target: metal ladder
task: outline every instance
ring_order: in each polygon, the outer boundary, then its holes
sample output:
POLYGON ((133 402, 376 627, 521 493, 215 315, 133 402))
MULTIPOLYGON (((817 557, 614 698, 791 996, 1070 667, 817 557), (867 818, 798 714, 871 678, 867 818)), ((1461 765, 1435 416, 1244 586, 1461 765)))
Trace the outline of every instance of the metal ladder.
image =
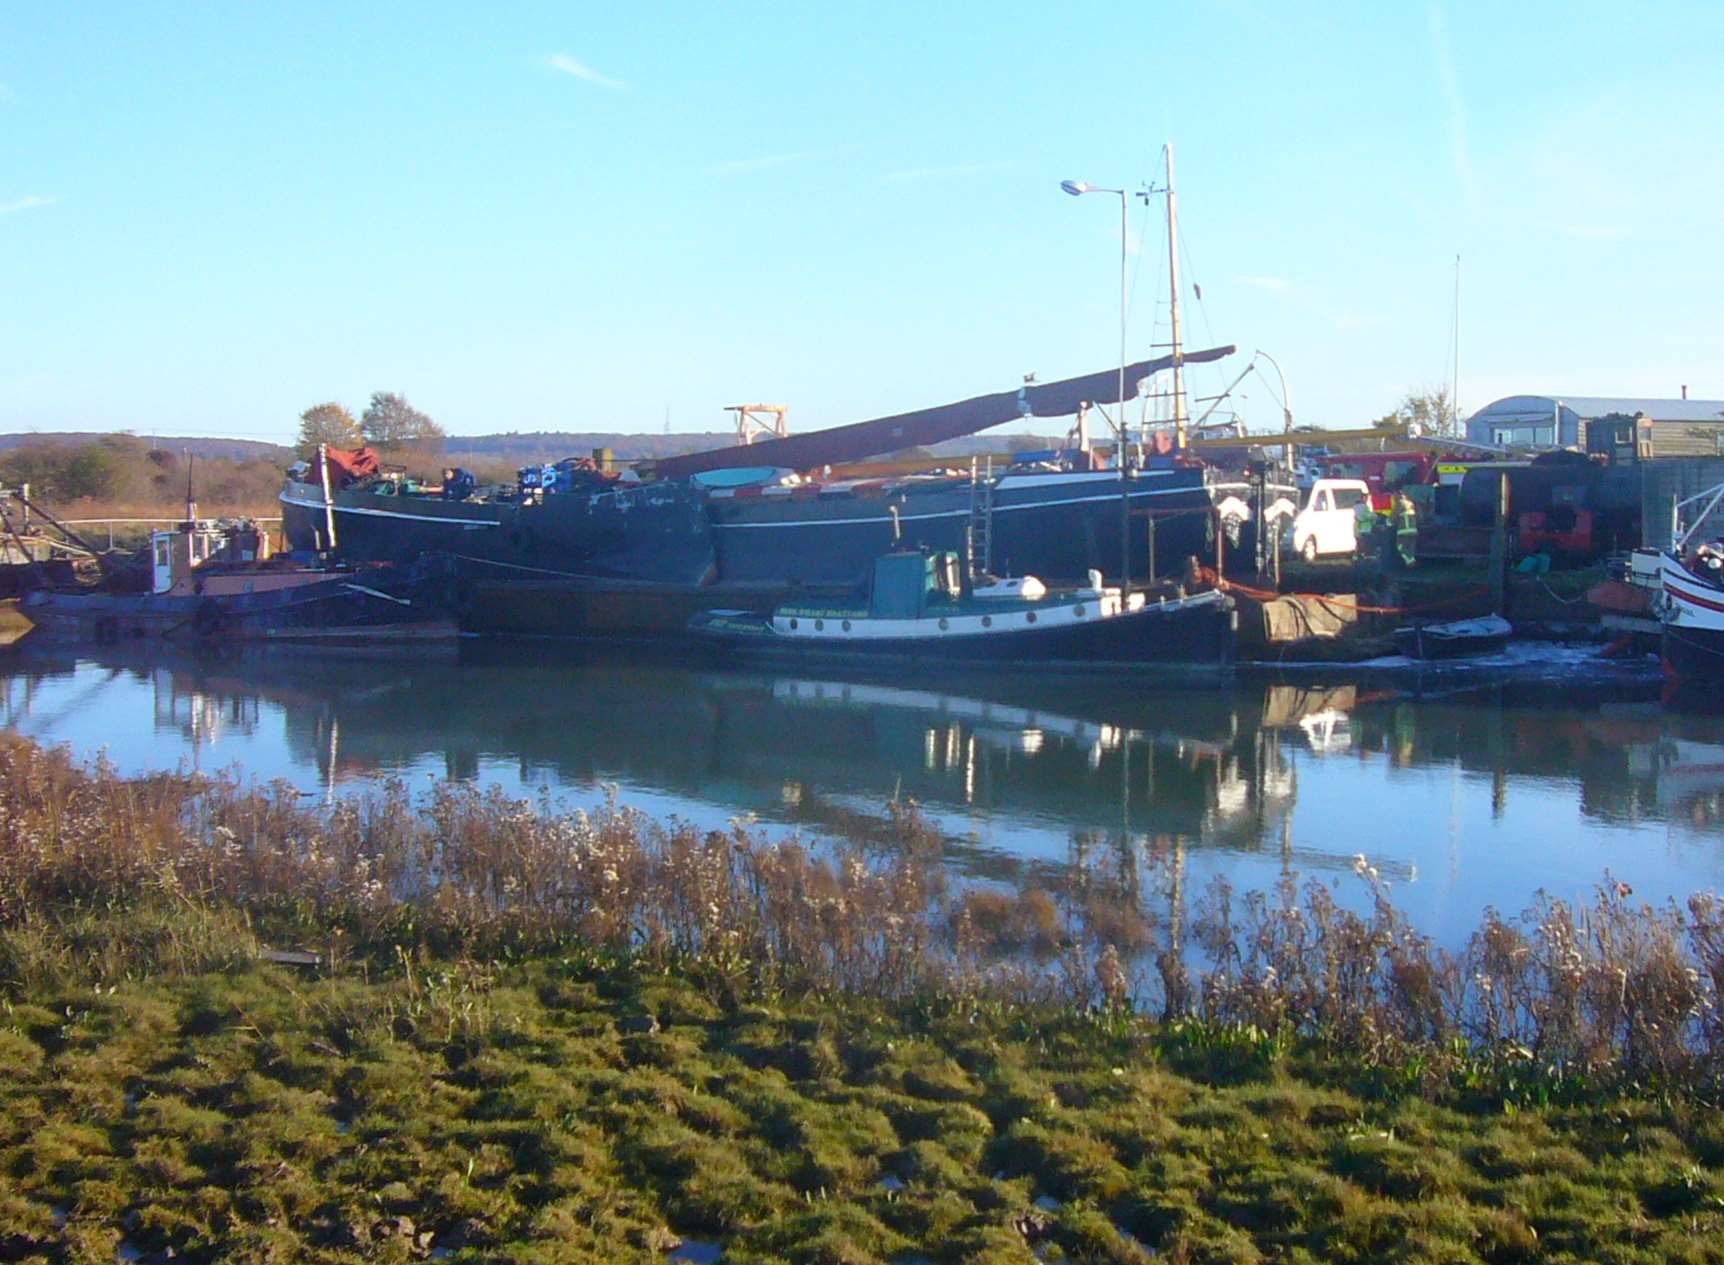
POLYGON ((971 476, 971 498, 967 534, 968 565, 971 577, 991 574, 992 560, 991 545, 993 502, 992 456, 988 455, 985 469, 979 468, 978 458, 972 457, 971 476))

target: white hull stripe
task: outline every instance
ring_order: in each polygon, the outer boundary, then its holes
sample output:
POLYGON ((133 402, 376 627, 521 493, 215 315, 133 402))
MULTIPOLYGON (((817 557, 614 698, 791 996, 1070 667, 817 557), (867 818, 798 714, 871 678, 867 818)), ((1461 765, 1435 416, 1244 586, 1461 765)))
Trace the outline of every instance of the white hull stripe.
MULTIPOLYGON (((410 522, 434 523, 458 525, 468 530, 495 528, 498 523, 426 514, 410 514, 393 511, 338 504, 333 507, 336 515, 360 515, 389 518, 410 522)), ((322 501, 313 501, 290 497, 283 493, 278 498, 279 502, 323 513, 326 507, 322 501)))
POLYGON ((883 619, 860 615, 846 619, 840 614, 822 617, 796 615, 794 628, 790 616, 775 615, 771 622, 773 634, 787 641, 802 640, 822 643, 875 640, 934 640, 996 637, 1003 633, 1037 629, 1047 630, 1101 622, 1148 613, 1173 613, 1188 607, 1214 604, 1218 598, 1211 592, 1159 603, 1134 603, 1129 611, 1122 612, 1117 596, 1025 610, 1021 608, 990 614, 976 613, 940 618, 931 616, 903 619, 883 619))
MULTIPOLYGON (((758 522, 714 522, 715 530, 850 526, 855 525, 891 525, 891 515, 805 520, 778 520, 758 522)), ((992 509, 994 514, 1054 508, 1096 502, 1117 502, 1122 498, 1117 493, 1098 496, 1076 497, 1014 505, 997 505, 992 509)), ((970 509, 959 509, 918 514, 899 514, 899 522, 910 522, 969 517, 970 509)), ((1186 494, 1199 490, 1187 487, 1171 489, 1133 489, 1132 498, 1186 494)))
MULTIPOLYGON (((719 522, 714 524, 715 530, 888 525, 892 521, 889 515, 805 520, 778 520, 758 522, 719 522)), ((479 522, 469 519, 361 507, 337 503, 334 508, 336 513, 388 518, 413 522, 455 524, 470 530, 493 528, 500 525, 494 522, 479 522)), ((1074 497, 1017 504, 995 505, 994 514, 1038 510, 1098 502, 1113 502, 1121 499, 1116 492, 1097 496, 1074 497)), ((967 508, 918 514, 899 514, 900 523, 967 517, 971 513, 967 508)), ((1131 498, 1187 494, 1200 490, 1189 487, 1168 489, 1133 488, 1131 498)), ((291 497, 284 493, 277 498, 280 502, 320 513, 326 508, 322 501, 291 497)))
POLYGON ((1682 591, 1670 585, 1667 580, 1665 590, 1674 600, 1666 616, 1666 623, 1672 626, 1716 633, 1724 633, 1724 611, 1719 604, 1682 591))
POLYGON ((1724 592, 1714 590, 1702 580, 1694 576, 1668 555, 1663 555, 1660 576, 1661 584, 1666 600, 1662 619, 1667 627, 1724 634, 1724 592), (1716 596, 1702 596, 1701 589, 1716 596))

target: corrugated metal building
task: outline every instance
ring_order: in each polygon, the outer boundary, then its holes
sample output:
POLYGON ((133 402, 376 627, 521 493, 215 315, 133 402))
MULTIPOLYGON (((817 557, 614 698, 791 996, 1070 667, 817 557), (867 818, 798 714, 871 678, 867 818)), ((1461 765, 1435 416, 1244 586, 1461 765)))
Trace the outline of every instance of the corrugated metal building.
MULTIPOLYGON (((1711 459, 1649 462, 1642 465, 1642 544, 1662 548, 1670 545, 1672 526, 1672 507, 1678 501, 1693 497, 1724 482, 1724 457, 1711 459)), ((1720 507, 1702 525, 1698 537, 1703 540, 1724 538, 1724 507, 1720 507)), ((1705 506, 1694 506, 1694 513, 1705 506)))
POLYGON ((1519 395, 1499 399, 1475 412, 1467 421, 1466 432, 1469 442, 1505 447, 1530 448, 1585 448, 1587 423, 1610 414, 1645 415, 1653 421, 1655 456, 1724 456, 1724 400, 1532 395, 1519 395))

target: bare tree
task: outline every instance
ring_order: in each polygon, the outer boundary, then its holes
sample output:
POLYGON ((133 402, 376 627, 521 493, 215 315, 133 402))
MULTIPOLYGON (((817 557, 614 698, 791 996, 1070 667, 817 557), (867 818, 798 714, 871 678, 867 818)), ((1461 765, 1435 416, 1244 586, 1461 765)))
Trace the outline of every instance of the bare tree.
POLYGON ((1446 386, 1408 391, 1394 412, 1376 423, 1397 422, 1407 425, 1419 434, 1451 438, 1461 437, 1461 424, 1446 386))
POLYGON ((391 454, 426 459, 440 455, 446 433, 430 416, 415 408, 399 393, 378 391, 374 393, 361 418, 361 428, 366 442, 391 454))
POLYGON ((364 441, 360 424, 344 406, 333 401, 312 406, 300 414, 300 427, 295 447, 302 456, 311 456, 320 444, 346 449, 356 448, 364 441))

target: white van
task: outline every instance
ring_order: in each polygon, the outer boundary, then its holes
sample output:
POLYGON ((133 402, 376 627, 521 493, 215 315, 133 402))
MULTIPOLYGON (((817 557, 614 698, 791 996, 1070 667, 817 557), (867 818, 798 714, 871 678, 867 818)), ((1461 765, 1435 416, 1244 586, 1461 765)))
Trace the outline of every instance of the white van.
POLYGON ((1307 561, 1314 561, 1323 554, 1352 554, 1358 549, 1355 527, 1357 506, 1370 503, 1370 489, 1364 481, 1353 479, 1323 478, 1313 483, 1305 508, 1293 519, 1292 548, 1307 561))

